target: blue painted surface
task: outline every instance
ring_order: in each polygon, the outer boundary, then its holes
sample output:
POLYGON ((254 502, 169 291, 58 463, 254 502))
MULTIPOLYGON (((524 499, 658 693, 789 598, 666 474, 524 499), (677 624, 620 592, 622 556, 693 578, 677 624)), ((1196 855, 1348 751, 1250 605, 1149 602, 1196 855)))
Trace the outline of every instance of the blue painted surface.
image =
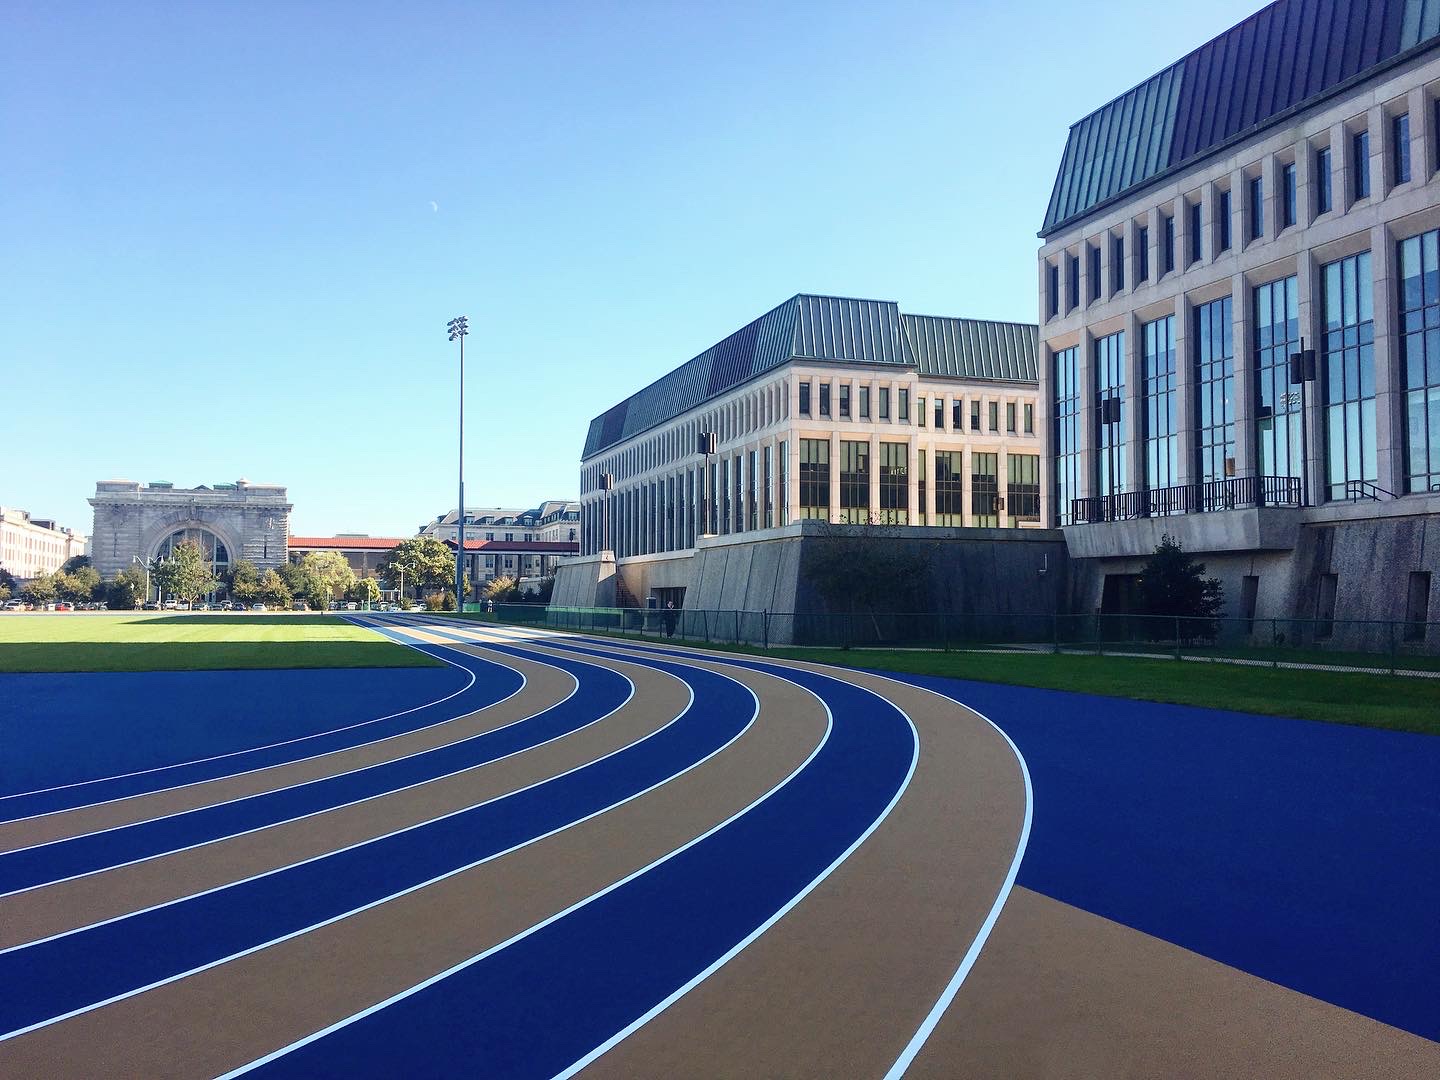
MULTIPOLYGON (((0 1032, 12 1031, 212 961, 366 904, 559 828, 663 780, 724 744, 748 723, 755 709, 752 696, 732 681, 710 673, 687 671, 681 676, 697 688, 695 705, 679 720, 645 740, 566 775, 440 820, 302 865, 162 908, 0 955, 0 1032)), ((610 680, 620 681, 617 675, 587 666, 582 692, 550 713, 599 715, 617 704, 610 680)))
MULTIPOLYGON (((387 669, 39 675, 0 675, 0 822, 235 774, 329 752, 417 729, 491 704, 518 691, 522 680, 510 669, 472 657, 465 664, 477 677, 474 685, 449 701, 439 701, 464 688, 469 677, 463 667, 387 669)), ((455 657, 454 651, 426 648, 427 652, 455 657)))
POLYGON ((773 671, 818 692, 835 716, 832 734, 809 765, 788 784, 719 831, 604 896, 444 980, 265 1065, 257 1072, 274 1076, 341 1077, 452 1074, 458 1062, 480 1063, 487 1077, 549 1077, 562 1070, 657 1005, 760 926, 831 864, 885 809, 907 777, 915 747, 911 727, 896 709, 862 690, 827 678, 745 662, 743 667, 773 671))
POLYGON ((1015 741, 1027 761, 1034 789, 1034 821, 1018 884, 1270 980, 1431 1039, 1440 1039, 1440 737, 942 678, 881 673, 936 690, 987 715, 1015 741))

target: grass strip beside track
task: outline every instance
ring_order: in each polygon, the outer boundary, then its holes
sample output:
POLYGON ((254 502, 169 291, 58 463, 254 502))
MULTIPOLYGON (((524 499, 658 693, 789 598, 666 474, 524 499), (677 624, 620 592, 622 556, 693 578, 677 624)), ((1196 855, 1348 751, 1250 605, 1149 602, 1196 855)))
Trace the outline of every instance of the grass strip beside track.
POLYGON ((439 667, 440 660, 388 640, 371 630, 328 615, 112 614, 17 615, 0 618, 0 672, 114 672, 257 669, 397 667, 439 667))
MULTIPOLYGON (((832 664, 845 667, 956 678, 1365 726, 1440 735, 1440 680, 1362 674, 1225 665, 1105 655, 978 653, 908 650, 756 647, 685 641, 685 646, 832 664)), ((638 637, 586 630, 592 636, 638 637)))

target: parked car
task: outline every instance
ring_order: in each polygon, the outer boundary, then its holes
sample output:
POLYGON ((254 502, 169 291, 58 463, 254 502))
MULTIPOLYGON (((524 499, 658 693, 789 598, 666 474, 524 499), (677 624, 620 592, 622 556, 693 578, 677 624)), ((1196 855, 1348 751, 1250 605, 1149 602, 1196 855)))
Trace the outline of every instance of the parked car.
POLYGON ((309 612, 310 610, 308 602, 301 600, 296 600, 293 605, 293 610, 300 612, 309 612))
POLYGON ((160 605, 154 601, 147 601, 142 604, 142 610, 151 611, 160 610, 160 605))
POLYGON ((178 606, 178 602, 174 598, 163 602, 162 606, 164 610, 176 610, 178 606))
POLYGON ((268 610, 267 605, 263 603, 256 603, 251 605, 249 610, 253 612, 264 612, 268 610))
POLYGON ((4 605, 3 610, 10 611, 24 611, 28 609, 28 605, 24 601, 17 599, 8 600, 4 605))

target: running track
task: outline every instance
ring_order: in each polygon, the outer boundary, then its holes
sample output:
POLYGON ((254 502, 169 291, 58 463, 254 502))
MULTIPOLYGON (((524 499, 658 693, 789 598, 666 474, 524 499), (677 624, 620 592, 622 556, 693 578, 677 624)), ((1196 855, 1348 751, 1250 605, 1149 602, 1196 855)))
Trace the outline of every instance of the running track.
MULTIPOLYGON (((1225 742, 1298 760, 1285 779, 1259 779, 1243 754, 1213 762, 1204 735, 1235 716, 921 679, 414 617, 366 619, 376 630, 448 661, 428 677, 385 676, 368 707, 300 708, 242 727, 226 709, 197 707, 190 726, 153 723, 154 682, 119 688, 110 676, 6 677, 0 732, 24 763, 0 767, 0 1075, 625 1076, 1433 1075, 1440 1071, 1440 853, 1439 741, 1244 717, 1225 742), (1332 817, 1304 830, 1316 782, 1369 785, 1328 800, 1332 817)), ((287 677, 300 700, 334 699, 325 674, 287 677)), ((233 684, 238 672, 187 676, 233 684)))

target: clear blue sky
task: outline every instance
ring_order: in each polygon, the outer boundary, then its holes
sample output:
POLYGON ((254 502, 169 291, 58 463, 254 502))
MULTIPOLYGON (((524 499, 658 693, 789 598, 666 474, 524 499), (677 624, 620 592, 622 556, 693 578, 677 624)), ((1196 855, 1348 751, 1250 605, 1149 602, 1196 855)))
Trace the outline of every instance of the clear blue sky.
POLYGON ((0 19, 0 500, 88 532, 94 481, 113 477, 191 485, 246 478, 289 485, 296 534, 406 534, 455 503, 455 354, 443 331, 450 316, 468 313, 467 503, 511 506, 576 495, 579 452, 589 418, 797 291, 895 299, 905 311, 1033 321, 1036 236, 1069 124, 1256 9, 1259 0, 1217 0, 1176 13, 1139 0, 1104 3, 520 3, 8 3, 0 19))

